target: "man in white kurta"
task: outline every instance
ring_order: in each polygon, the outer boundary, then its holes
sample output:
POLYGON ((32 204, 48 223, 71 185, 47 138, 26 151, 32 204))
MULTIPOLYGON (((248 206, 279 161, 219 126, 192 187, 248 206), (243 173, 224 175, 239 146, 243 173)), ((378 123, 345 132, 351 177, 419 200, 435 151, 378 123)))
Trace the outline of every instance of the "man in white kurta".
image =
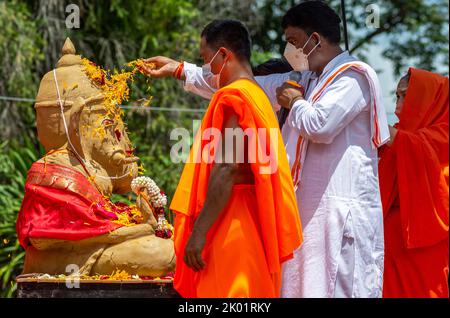
MULTIPOLYGON (((383 218, 378 179, 378 167, 377 148, 389 140, 388 127, 377 76, 371 67, 357 60, 345 51, 338 54, 328 61, 319 74, 310 71, 302 72, 300 83, 305 89, 304 97, 294 102, 283 128, 282 133, 292 172, 303 230, 304 242, 295 253, 294 258, 286 263, 283 270, 282 297, 381 297, 383 265, 384 261, 383 218)), ((184 89, 209 99, 214 90, 202 76, 202 69, 184 61, 184 89)), ((291 77, 289 73, 255 77, 270 99, 275 111, 280 110, 275 90, 291 77)))

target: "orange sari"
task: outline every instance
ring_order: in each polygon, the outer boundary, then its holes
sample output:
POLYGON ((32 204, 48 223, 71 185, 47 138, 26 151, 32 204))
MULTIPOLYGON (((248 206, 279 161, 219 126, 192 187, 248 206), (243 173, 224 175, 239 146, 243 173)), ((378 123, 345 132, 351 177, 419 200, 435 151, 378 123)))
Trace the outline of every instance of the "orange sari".
POLYGON ((448 238, 449 209, 448 167, 449 163, 449 83, 448 78, 422 70, 411 68, 409 85, 397 127, 398 131, 393 146, 381 148, 379 168, 380 185, 384 214, 385 240, 385 265, 383 293, 384 297, 449 297, 448 282, 449 244, 448 238))
POLYGON ((281 264, 293 256, 293 251, 300 246, 302 240, 300 220, 291 176, 287 159, 277 120, 267 97, 259 86, 248 80, 238 80, 216 92, 212 99, 204 117, 190 154, 190 160, 185 166, 170 208, 176 213, 174 238, 177 263, 174 284, 175 289, 184 297, 279 297, 281 284, 281 264), (240 128, 253 131, 253 139, 267 155, 272 152, 276 170, 262 175, 261 169, 269 168, 259 155, 255 163, 250 163, 256 184, 250 185, 235 185, 228 203, 208 233, 203 255, 206 265, 205 269, 197 273, 185 265, 183 259, 185 246, 205 200, 209 177, 213 164, 199 159, 202 153, 211 143, 201 138, 206 129, 215 128, 222 132, 226 107, 238 116, 240 128), (277 133, 266 138, 258 137, 258 128, 272 129, 277 133))

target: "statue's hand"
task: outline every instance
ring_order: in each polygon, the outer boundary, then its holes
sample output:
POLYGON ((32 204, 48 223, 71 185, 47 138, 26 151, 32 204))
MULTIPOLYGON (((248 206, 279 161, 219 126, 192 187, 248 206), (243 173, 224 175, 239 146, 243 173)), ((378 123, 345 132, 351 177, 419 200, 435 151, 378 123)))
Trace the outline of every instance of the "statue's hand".
POLYGON ((137 197, 136 205, 142 214, 143 218, 143 223, 145 223, 149 224, 155 229, 157 225, 157 221, 154 215, 150 202, 147 189, 143 188, 141 188, 137 197))

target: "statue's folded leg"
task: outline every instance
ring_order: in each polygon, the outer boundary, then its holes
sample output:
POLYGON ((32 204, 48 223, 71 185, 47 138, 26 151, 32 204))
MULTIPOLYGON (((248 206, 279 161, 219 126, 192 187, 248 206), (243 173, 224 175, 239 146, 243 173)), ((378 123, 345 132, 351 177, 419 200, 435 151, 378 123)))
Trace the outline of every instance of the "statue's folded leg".
POLYGON ((23 274, 30 273, 44 273, 52 275, 64 274, 67 275, 73 274, 78 271, 80 275, 89 275, 93 266, 104 251, 107 244, 98 243, 87 246, 83 246, 83 248, 74 248, 71 251, 58 249, 39 250, 30 245, 26 250, 26 253, 24 265, 23 274))
POLYGON ((110 274, 116 270, 124 270, 130 274, 136 274, 143 276, 159 277, 165 275, 169 272, 173 271, 175 267, 175 259, 174 244, 171 239, 163 239, 152 235, 148 235, 123 242, 109 247, 105 249, 91 270, 91 274, 110 274))
POLYGON ((109 233, 95 237, 76 241, 62 240, 46 238, 30 238, 31 245, 27 247, 23 274, 30 273, 65 274, 69 274, 77 267, 69 266, 74 264, 78 267, 81 275, 90 275, 93 266, 106 248, 114 244, 119 244, 127 240, 132 240, 139 237, 146 237, 154 233, 153 228, 148 224, 141 224, 131 227, 123 227, 109 233))

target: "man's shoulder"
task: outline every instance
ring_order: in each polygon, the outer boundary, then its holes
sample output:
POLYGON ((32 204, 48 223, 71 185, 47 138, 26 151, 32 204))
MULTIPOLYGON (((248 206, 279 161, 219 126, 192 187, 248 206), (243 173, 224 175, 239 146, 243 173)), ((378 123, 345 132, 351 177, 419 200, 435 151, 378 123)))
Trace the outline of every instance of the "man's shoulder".
POLYGON ((368 64, 353 57, 352 59, 345 61, 338 65, 334 69, 329 76, 332 80, 331 82, 337 82, 341 83, 346 82, 347 84, 358 85, 364 84, 364 86, 368 85, 369 80, 378 82, 378 77, 374 69, 368 64))
POLYGON ((257 96, 263 95, 263 96, 267 97, 263 89, 259 85, 258 83, 252 80, 248 79, 239 79, 222 88, 217 93, 228 95, 226 94, 230 94, 242 97, 257 96))
POLYGON ((256 108, 265 113, 269 112, 273 113, 272 106, 268 97, 264 91, 257 82, 251 80, 245 79, 240 79, 220 89, 220 90, 215 93, 222 98, 229 100, 230 98, 234 100, 239 100, 242 106, 246 105, 252 108, 256 108))
POLYGON ((371 76, 376 76, 376 72, 375 71, 369 64, 355 58, 353 59, 345 62, 339 65, 336 69, 336 70, 340 69, 344 69, 347 72, 352 72, 352 74, 356 74, 356 73, 360 74, 364 76, 364 72, 365 73, 371 76))

